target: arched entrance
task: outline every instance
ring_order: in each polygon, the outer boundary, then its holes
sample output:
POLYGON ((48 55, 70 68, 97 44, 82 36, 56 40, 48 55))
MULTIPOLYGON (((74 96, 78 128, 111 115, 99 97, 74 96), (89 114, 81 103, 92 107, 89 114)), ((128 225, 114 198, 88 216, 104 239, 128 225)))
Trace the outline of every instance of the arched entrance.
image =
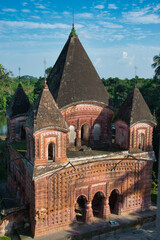
POLYGON ((117 214, 118 216, 119 212, 120 198, 120 194, 118 189, 114 189, 111 193, 110 198, 109 196, 109 200, 110 212, 113 214, 117 214))
POLYGON ((94 217, 104 218, 103 217, 104 205, 104 201, 105 197, 103 193, 104 192, 97 192, 94 196, 93 200, 92 201, 92 208, 94 217))
POLYGON ((48 160, 49 160, 52 161, 50 160, 55 161, 55 144, 51 142, 48 146, 48 160))
POLYGON ((87 145, 89 140, 89 125, 86 123, 82 125, 81 130, 81 144, 83 145, 87 145))
POLYGON ((25 130, 23 126, 21 126, 21 139, 24 140, 25 138, 25 130))
POLYGON ((75 126, 71 125, 69 128, 69 144, 71 145, 75 145, 76 139, 76 130, 75 126))
POLYGON ((77 221, 85 222, 86 218, 85 220, 86 216, 86 206, 87 200, 85 196, 83 195, 82 195, 78 197, 75 208, 76 218, 77 221))
POLYGON ((93 132, 93 137, 94 141, 99 141, 100 139, 100 124, 96 123, 95 125, 94 123, 93 132))

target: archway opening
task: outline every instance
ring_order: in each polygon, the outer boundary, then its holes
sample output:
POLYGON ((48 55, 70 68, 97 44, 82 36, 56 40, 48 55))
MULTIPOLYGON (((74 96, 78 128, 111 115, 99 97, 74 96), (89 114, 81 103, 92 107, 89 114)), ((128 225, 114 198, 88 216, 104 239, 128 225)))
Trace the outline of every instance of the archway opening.
POLYGON ((105 197, 103 193, 101 192, 97 192, 94 196, 93 200, 92 201, 92 208, 94 217, 103 218, 104 205, 104 201, 105 197))
POLYGON ((117 214, 117 215, 119 214, 119 210, 120 196, 118 189, 114 189, 111 193, 110 198, 109 196, 109 200, 110 212, 113 214, 117 214))
POLYGON ((75 208, 76 218, 77 221, 85 222, 86 214, 86 204, 87 200, 85 196, 83 195, 82 195, 78 197, 75 208))
POLYGON ((89 126, 86 122, 83 126, 82 124, 81 131, 81 144, 84 145, 88 145, 89 137, 89 126))
POLYGON ((25 130, 23 126, 21 126, 21 139, 24 140, 25 138, 25 130))
POLYGON ((48 146, 48 160, 49 160, 52 161, 50 160, 55 161, 55 144, 54 143, 50 143, 48 146))
POLYGON ((139 135, 139 149, 143 151, 144 151, 145 141, 145 137, 143 133, 139 135))
POLYGON ((70 145, 74 145, 75 147, 76 141, 76 130, 75 126, 71 125, 69 128, 69 143, 70 145))
POLYGON ((96 123, 95 125, 94 123, 93 132, 93 137, 94 141, 99 141, 100 139, 100 124, 96 123))

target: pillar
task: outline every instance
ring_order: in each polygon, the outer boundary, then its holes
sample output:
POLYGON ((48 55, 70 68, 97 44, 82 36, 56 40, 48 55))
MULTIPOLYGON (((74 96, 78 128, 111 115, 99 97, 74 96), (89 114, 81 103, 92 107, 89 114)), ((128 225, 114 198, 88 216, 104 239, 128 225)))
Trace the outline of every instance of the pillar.
POLYGON ((91 202, 87 201, 86 206, 86 222, 88 223, 92 222, 93 217, 93 213, 92 209, 91 202))

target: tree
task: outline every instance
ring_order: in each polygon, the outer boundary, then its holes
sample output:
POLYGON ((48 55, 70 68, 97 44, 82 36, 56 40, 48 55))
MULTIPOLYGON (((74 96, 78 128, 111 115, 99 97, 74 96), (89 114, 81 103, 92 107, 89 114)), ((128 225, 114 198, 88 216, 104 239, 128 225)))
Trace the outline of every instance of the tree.
POLYGON ((9 76, 12 75, 13 75, 11 71, 6 70, 2 64, 0 64, 0 110, 5 111, 9 100, 11 97, 11 93, 10 89, 12 85, 12 81, 13 82, 11 77, 9 76))
POLYGON ((48 67, 45 71, 46 75, 46 77, 48 77, 53 67, 52 66, 48 67))
POLYGON ((152 65, 153 68, 155 68, 155 77, 156 75, 159 79, 160 77, 160 53, 159 55, 155 55, 153 58, 154 63, 152 65))

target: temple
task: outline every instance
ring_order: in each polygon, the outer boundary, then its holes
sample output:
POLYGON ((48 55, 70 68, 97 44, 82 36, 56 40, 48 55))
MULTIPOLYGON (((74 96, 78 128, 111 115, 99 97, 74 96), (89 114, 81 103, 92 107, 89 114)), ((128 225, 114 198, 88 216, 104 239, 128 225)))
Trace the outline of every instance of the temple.
POLYGON ((89 223, 98 218, 110 218, 112 214, 127 214, 148 209, 151 205, 151 198, 150 194, 152 174, 152 164, 156 160, 152 148, 152 136, 154 124, 153 117, 139 90, 135 88, 131 91, 114 118, 115 130, 115 139, 113 139, 112 129, 114 109, 112 101, 100 78, 73 28, 64 47, 50 73, 34 106, 32 107, 20 83, 7 111, 8 136, 7 140, 8 156, 7 162, 8 170, 8 186, 20 204, 29 206, 28 211, 31 229, 33 236, 40 236, 69 228, 72 224, 81 222, 89 223))

